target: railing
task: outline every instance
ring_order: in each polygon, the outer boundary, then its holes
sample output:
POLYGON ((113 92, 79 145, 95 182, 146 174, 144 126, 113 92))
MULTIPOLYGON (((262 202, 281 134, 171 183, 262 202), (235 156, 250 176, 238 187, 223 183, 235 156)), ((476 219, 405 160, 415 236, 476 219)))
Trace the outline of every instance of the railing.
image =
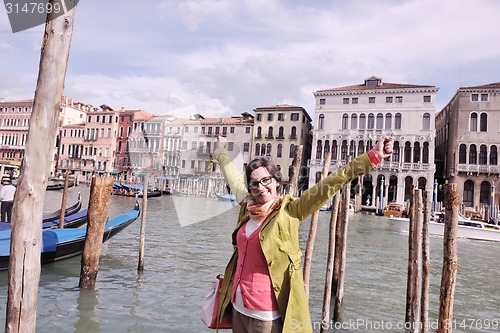
POLYGON ((496 165, 482 165, 462 164, 458 164, 456 170, 459 172, 463 172, 468 173, 468 172, 492 174, 499 174, 500 172, 500 167, 496 165))

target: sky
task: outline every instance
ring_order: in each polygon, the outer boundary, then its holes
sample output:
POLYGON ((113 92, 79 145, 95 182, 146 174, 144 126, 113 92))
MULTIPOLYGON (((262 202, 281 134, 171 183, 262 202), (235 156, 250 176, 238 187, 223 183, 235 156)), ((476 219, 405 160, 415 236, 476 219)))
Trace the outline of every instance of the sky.
MULTIPOLYGON (((304 107, 314 119, 314 91, 362 83, 373 74, 385 82, 430 85, 439 88, 436 99, 436 111, 441 111, 460 87, 481 85, 500 81, 500 19, 500 1, 494 0, 216 0, 149 0, 145 1, 115 0, 82 0, 76 6, 74 28, 66 77, 64 95, 95 106, 105 104, 114 109, 142 109, 154 114, 173 114, 179 117, 188 117, 198 112, 205 117, 227 117, 253 111, 257 107, 286 104, 304 107)), ((39 69, 40 49, 43 33, 43 25, 13 34, 4 6, 0 6, 0 97, 8 101, 33 98, 39 69)))

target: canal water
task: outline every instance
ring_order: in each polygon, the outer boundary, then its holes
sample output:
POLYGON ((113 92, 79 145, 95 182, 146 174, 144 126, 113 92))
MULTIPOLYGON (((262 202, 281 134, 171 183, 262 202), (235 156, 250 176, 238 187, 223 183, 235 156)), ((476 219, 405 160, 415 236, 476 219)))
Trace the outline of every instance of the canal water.
MULTIPOLYGON (((200 306, 215 276, 223 271, 232 250, 230 236, 238 211, 231 203, 208 199, 165 196, 148 200, 145 251, 145 270, 141 275, 137 271, 139 249, 140 219, 104 244, 95 291, 81 292, 78 288, 80 268, 80 257, 42 266, 39 292, 37 332, 90 332, 94 333, 113 332, 210 332, 199 319, 200 306)), ((329 324, 338 332, 401 332, 405 314, 407 263, 407 235, 394 232, 384 218, 362 213, 351 215, 349 224, 344 306, 341 324, 329 324)), ((459 240, 459 259, 454 311, 454 332, 500 332, 500 243, 459 240)), ((312 266, 310 308, 315 332, 319 332, 320 318, 323 296, 328 238, 329 212, 321 212, 312 266)), ((436 328, 442 260, 442 238, 431 237, 432 269, 429 312, 431 328, 436 328)), ((109 216, 113 217, 133 209, 134 197, 111 197, 109 216)), ((5 322, 7 294, 7 272, 0 272, 0 319, 5 322)), ((68 205, 72 204, 81 190, 85 208, 88 204, 89 188, 85 185, 69 189, 68 205)), ((47 192, 45 212, 59 208, 62 192, 47 192)), ((304 250, 310 222, 308 217, 301 227, 301 243, 304 250)))

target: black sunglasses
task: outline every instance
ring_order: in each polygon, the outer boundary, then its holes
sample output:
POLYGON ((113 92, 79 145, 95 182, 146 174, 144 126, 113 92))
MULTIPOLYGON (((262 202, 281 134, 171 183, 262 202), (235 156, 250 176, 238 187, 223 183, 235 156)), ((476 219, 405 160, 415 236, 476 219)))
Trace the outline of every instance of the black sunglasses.
POLYGON ((272 180, 275 177, 271 176, 267 176, 265 177, 264 177, 259 180, 253 180, 249 182, 249 189, 257 189, 259 186, 259 184, 266 186, 270 184, 271 184, 272 180))

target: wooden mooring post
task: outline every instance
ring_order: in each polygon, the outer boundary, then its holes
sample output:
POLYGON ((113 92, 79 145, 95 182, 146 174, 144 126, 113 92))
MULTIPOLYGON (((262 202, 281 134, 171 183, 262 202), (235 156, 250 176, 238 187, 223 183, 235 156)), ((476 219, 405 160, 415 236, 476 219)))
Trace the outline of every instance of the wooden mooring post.
POLYGON ((8 279, 8 294, 5 327, 5 333, 15 333, 19 332, 28 333, 36 332, 37 304, 41 266, 40 257, 42 238, 42 223, 32 223, 42 220, 47 180, 54 149, 54 140, 56 136, 60 110, 60 106, 68 60, 73 29, 74 18, 76 7, 74 1, 70 0, 65 3, 72 8, 63 14, 53 12, 47 16, 42 42, 38 78, 37 82, 25 151, 13 207, 12 231, 8 279))
POLYGON ((452 332, 453 327, 452 323, 453 317, 453 304, 457 270, 458 266, 457 253, 457 235, 459 207, 460 200, 456 183, 445 184, 445 220, 443 246, 443 262, 441 283, 440 292, 440 298, 438 320, 438 333, 445 333, 452 332))
POLYGON ((407 324, 407 332, 419 332, 421 291, 421 241, 423 212, 422 201, 422 192, 414 186, 412 193, 412 198, 410 207, 409 236, 408 244, 409 248, 408 263, 407 289, 406 308, 405 321, 407 324))
POLYGON ((332 284, 332 291, 335 295, 334 304, 333 319, 336 323, 341 320, 341 315, 343 303, 344 293, 345 268, 346 264, 347 235, 348 227, 348 215, 350 196, 350 190, 351 186, 349 182, 342 188, 342 202, 339 208, 339 219, 336 228, 335 253, 334 266, 334 276, 332 284))
POLYGON ((141 211, 141 215, 140 238, 139 256, 138 267, 138 271, 141 272, 144 270, 144 258, 145 236, 145 231, 146 221, 147 213, 146 215, 147 207, 147 192, 149 180, 149 175, 147 172, 144 176, 143 191, 143 195, 141 211))
MULTIPOLYGON (((319 209, 311 215, 311 219, 308 237, 305 250, 304 261, 303 273, 304 283, 306 295, 306 299, 309 300, 309 296, 310 272, 312 258, 317 229, 318 220, 319 216, 319 209)), ((331 160, 331 152, 328 152, 325 157, 325 159, 321 177, 324 179, 328 174, 330 164, 331 160)))
POLYGON ((430 277, 430 240, 429 227, 432 210, 432 199, 433 193, 430 189, 423 193, 424 210, 423 213, 422 236, 422 261, 421 265, 422 275, 421 309, 420 313, 421 333, 428 333, 429 331, 428 305, 429 301, 430 277))
POLYGON ((339 215, 339 207, 341 196, 339 192, 337 192, 333 199, 330 218, 329 239, 327 261, 324 295, 323 299, 322 318, 322 324, 320 329, 320 333, 325 333, 329 331, 329 327, 331 307, 332 287, 334 268, 335 249, 336 233, 337 220, 339 215))
POLYGON ((302 157, 303 145, 299 145, 296 149, 294 159, 292 163, 293 172, 292 176, 290 180, 289 189, 288 193, 293 197, 296 197, 297 195, 298 182, 300 174, 300 169, 302 157))
POLYGON ((67 196, 69 181, 69 173, 67 170, 65 173, 65 179, 64 183, 62 200, 61 205, 60 220, 59 224, 59 228, 64 228, 65 208, 66 208, 67 196))
POLYGON ((99 262, 101 252, 105 225, 108 219, 108 205, 112 190, 114 181, 113 177, 94 177, 92 180, 90 195, 88 214, 88 219, 86 237, 83 250, 80 276, 79 287, 83 289, 94 289, 98 272, 99 262))

